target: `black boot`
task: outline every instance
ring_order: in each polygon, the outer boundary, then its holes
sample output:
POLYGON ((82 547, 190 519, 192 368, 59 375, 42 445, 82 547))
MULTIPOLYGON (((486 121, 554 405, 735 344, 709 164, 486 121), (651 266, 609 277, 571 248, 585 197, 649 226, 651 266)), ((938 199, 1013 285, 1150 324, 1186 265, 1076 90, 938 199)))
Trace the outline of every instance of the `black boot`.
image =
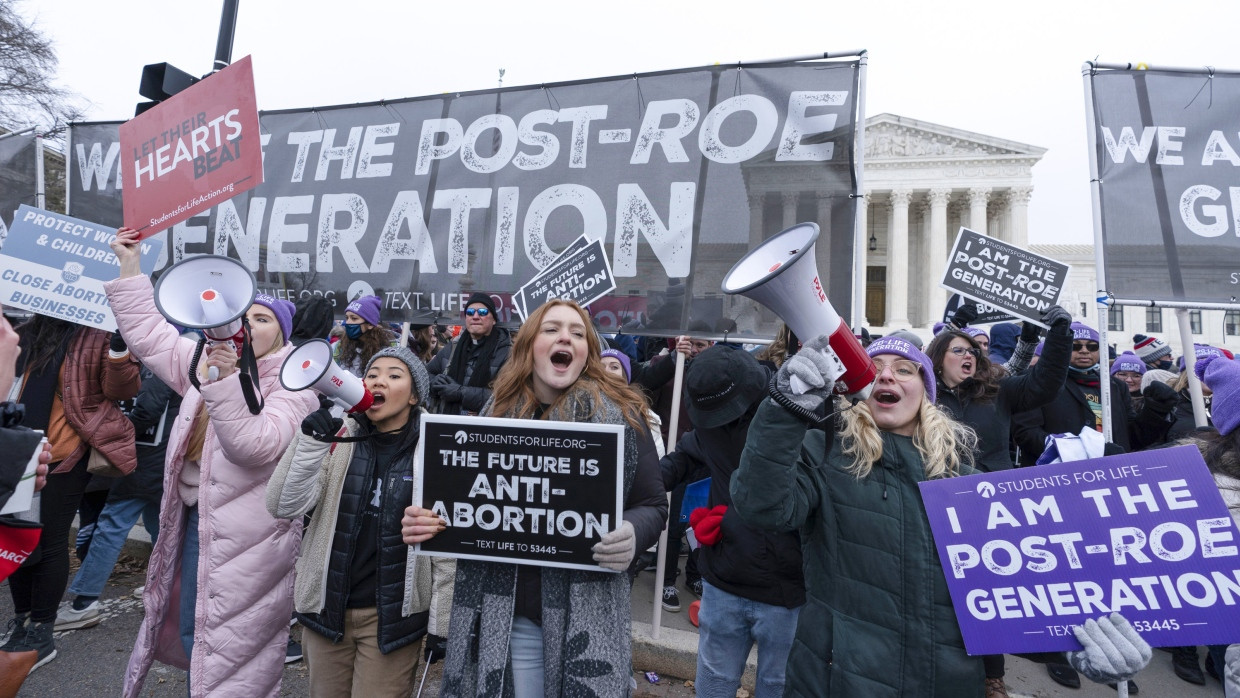
POLYGON ((16 633, 1 650, 5 652, 14 653, 37 652, 37 657, 28 674, 54 659, 57 653, 53 637, 54 621, 39 623, 29 621, 20 637, 16 633))
POLYGON ((1069 665, 1056 663, 1047 663, 1046 669, 1049 676, 1057 683, 1068 688, 1079 689, 1081 684, 1078 672, 1069 665))
POLYGON ((1205 685, 1205 677, 1199 665, 1197 647, 1171 647, 1172 663, 1175 674, 1181 679, 1187 682, 1198 685, 1205 685))

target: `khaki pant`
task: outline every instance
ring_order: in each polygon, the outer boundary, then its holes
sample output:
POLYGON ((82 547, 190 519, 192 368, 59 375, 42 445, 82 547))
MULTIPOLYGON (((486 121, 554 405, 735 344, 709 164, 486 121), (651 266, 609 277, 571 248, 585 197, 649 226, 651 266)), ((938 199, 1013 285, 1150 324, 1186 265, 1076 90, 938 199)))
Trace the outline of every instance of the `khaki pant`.
POLYGON ((422 639, 385 655, 381 654, 378 645, 378 616, 376 607, 345 609, 344 622, 344 636, 338 644, 306 628, 302 634, 302 643, 309 669, 310 697, 315 698, 335 698, 352 695, 366 698, 407 697, 412 695, 416 688, 415 678, 422 653, 422 639))

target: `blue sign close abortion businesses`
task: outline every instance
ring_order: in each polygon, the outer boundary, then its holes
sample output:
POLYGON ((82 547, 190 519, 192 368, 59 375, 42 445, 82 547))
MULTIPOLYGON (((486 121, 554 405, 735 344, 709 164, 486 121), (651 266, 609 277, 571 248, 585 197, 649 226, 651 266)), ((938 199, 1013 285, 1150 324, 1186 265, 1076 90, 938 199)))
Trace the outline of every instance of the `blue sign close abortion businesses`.
MULTIPOLYGON (((18 209, 8 235, 0 249, 0 301, 4 306, 17 308, 112 332, 117 325, 102 288, 104 282, 117 278, 120 265, 109 245, 117 229, 24 205, 18 209)), ((156 238, 142 241, 141 269, 148 274, 153 271, 164 243, 156 238)))
POLYGON ((1153 647, 1240 643, 1240 533, 1196 447, 1181 447, 919 483, 967 652, 973 655, 1081 649, 1071 627, 1112 612, 1120 612, 1153 647))

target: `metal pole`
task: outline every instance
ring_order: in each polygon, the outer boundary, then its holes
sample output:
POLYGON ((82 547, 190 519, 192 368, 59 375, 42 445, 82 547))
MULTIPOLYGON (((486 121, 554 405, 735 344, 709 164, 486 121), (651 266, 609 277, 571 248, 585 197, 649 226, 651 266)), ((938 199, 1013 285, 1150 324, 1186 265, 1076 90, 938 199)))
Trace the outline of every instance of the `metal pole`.
POLYGON ((224 0, 214 62, 211 73, 217 72, 230 65, 232 54, 239 0, 224 0))
MULTIPOLYGON (((661 631, 662 599, 662 590, 666 561, 669 522, 672 516, 678 516, 679 512, 670 512, 670 493, 667 494, 669 508, 668 517, 660 536, 656 565, 651 637, 656 640, 660 639, 661 631)), ((683 381, 685 357, 683 353, 675 351, 675 359, 674 390, 670 414, 669 441, 666 445, 666 453, 670 454, 675 451, 679 424, 679 415, 683 381)))
POLYGON ((1110 299, 1111 305, 1121 305, 1141 307, 1153 307, 1179 309, 1180 308, 1194 310, 1240 310, 1240 303, 1213 303, 1189 301, 1171 301, 1127 299, 1110 299))
POLYGON ((42 134, 36 134, 36 207, 42 209, 46 209, 45 173, 44 152, 44 139, 42 134))
POLYGON ((36 127, 32 126, 27 128, 20 131, 16 131, 1 135, 0 136, 0 141, 11 137, 23 135, 35 131, 36 127))
POLYGON ((854 331, 863 325, 865 320, 864 314, 866 286, 866 274, 865 261, 858 251, 865 249, 868 243, 865 230, 860 227, 861 217, 858 213, 858 207, 865 206, 864 169, 865 123, 865 106, 864 101, 866 80, 868 65, 868 54, 862 50, 858 65, 858 89, 856 99, 857 126, 854 139, 854 174, 856 183, 853 195, 854 234, 853 249, 853 294, 849 322, 854 331))
POLYGON ((1174 66, 1154 65, 1143 63, 1117 63, 1087 62, 1086 65, 1098 70, 1116 70, 1129 71, 1146 70, 1168 72, 1176 72, 1207 75, 1235 75, 1240 74, 1240 70, 1219 69, 1209 66, 1183 67, 1174 66))
POLYGON ((1181 341, 1182 354, 1185 364, 1185 371, 1188 375, 1190 394, 1192 401, 1195 424, 1199 428, 1207 425, 1207 416, 1201 384, 1195 373, 1195 349, 1193 344, 1188 309, 1178 308, 1175 310, 1181 341))
POLYGON ((1109 407, 1111 399, 1108 367, 1109 359, 1107 340, 1107 328, 1109 320, 1109 294, 1103 287, 1105 283, 1105 259, 1103 249, 1101 206, 1101 184, 1097 151, 1096 118, 1093 103, 1092 81, 1093 65, 1087 62, 1082 68, 1084 90, 1092 204, 1092 212, 1095 252, 1096 278, 1098 287, 1097 300, 1100 317, 1098 322, 1101 342, 1099 354, 1101 412, 1104 438, 1107 442, 1112 442, 1112 427, 1109 407))

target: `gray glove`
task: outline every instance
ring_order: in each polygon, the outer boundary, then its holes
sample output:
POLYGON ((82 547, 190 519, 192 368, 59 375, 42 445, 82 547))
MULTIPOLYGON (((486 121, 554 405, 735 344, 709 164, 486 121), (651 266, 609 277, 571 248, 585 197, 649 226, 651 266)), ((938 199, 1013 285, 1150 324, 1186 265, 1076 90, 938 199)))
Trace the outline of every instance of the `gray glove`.
POLYGON ((635 531, 633 525, 627 521, 623 521, 618 528, 604 535, 592 548, 594 560, 602 567, 619 572, 627 570, 635 555, 635 531))
POLYGON ((1040 318, 1043 323, 1048 327, 1054 329, 1058 326, 1060 328, 1067 328, 1072 323, 1072 317, 1065 309, 1058 305, 1052 305, 1040 318))
POLYGON ((832 398, 835 382, 844 372, 844 366, 830 349, 828 335, 822 335, 803 345, 802 349, 783 363, 776 376, 776 388, 792 403, 812 413, 817 411, 824 403, 832 398))
POLYGON ((1068 663, 1080 673, 1096 683, 1115 683, 1126 681, 1148 665, 1152 654, 1150 646, 1139 636, 1126 619, 1116 612, 1099 620, 1089 619, 1083 624, 1074 628, 1075 636, 1083 646, 1083 650, 1067 652, 1068 663))

